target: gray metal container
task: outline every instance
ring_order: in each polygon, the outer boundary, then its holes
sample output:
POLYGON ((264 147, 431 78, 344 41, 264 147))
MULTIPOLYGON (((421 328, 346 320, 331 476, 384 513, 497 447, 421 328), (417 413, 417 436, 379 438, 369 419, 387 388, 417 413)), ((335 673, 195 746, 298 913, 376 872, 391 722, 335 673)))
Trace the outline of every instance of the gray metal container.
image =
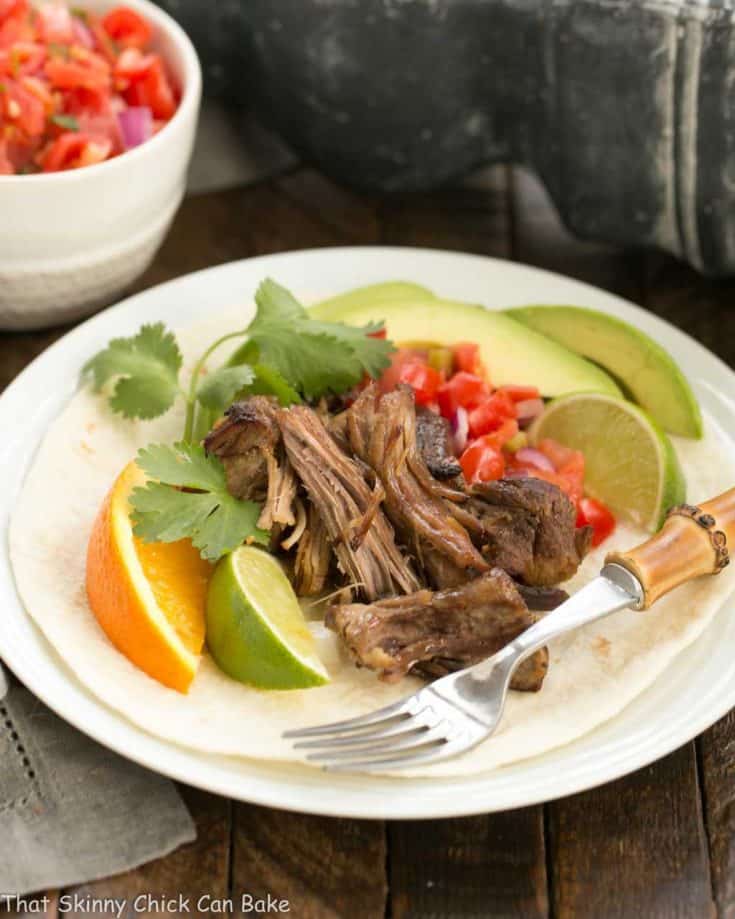
POLYGON ((668 250, 708 274, 735 273, 735 107, 731 99, 735 72, 735 18, 730 0, 643 0, 291 0, 219 0, 211 5, 192 0, 163 1, 198 41, 206 69, 221 66, 219 88, 235 96, 247 95, 296 151, 339 180, 361 188, 386 192, 432 188, 484 164, 501 161, 523 163, 540 174, 568 227, 581 237, 668 250))

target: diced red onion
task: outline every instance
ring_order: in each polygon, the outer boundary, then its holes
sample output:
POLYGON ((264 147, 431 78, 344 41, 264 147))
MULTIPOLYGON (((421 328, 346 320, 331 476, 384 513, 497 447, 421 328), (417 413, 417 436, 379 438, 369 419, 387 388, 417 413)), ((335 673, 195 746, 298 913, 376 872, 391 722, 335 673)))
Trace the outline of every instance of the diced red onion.
POLYGON ((118 113, 117 117, 126 150, 136 147, 150 138, 153 133, 153 122, 151 109, 145 105, 137 107, 130 107, 118 113))
POLYGON ((459 406, 451 418, 451 426, 453 434, 455 453, 458 455, 462 453, 467 445, 469 430, 469 425, 468 414, 465 408, 459 406))
POLYGON ((514 457, 520 462, 546 472, 555 473, 555 467, 549 458, 544 454, 538 450, 528 447, 517 450, 514 457))
POLYGON ((544 401, 540 398, 536 398, 520 401, 516 405, 517 415, 519 426, 523 427, 527 425, 542 413, 544 409, 544 401))
POLYGON ((78 17, 74 16, 71 23, 76 43, 89 50, 93 50, 95 46, 94 40, 92 34, 88 28, 78 17))

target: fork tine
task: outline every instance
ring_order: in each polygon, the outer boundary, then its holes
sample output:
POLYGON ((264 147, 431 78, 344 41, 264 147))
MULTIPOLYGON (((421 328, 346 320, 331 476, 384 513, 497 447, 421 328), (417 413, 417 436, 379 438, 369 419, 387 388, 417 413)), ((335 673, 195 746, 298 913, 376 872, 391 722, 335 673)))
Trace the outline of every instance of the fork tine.
POLYGON ((417 731, 426 731, 432 726, 417 720, 415 716, 409 716, 396 720, 395 718, 387 719, 376 724, 364 727, 361 731, 352 731, 342 735, 330 736, 298 741, 293 744, 294 748, 301 749, 308 749, 340 747, 356 747, 374 743, 385 739, 389 741, 417 731))
POLYGON ((413 730, 390 736, 372 743, 367 747, 351 746, 318 750, 305 756, 308 761, 326 763, 333 760, 359 759, 361 757, 371 757, 395 751, 408 751, 421 748, 437 741, 446 742, 446 726, 441 725, 434 728, 427 728, 420 726, 413 730))
POLYGON ((407 749, 403 751, 403 755, 396 757, 390 755, 375 759, 358 759, 341 762, 324 763, 323 767, 328 771, 369 772, 383 772, 403 769, 416 765, 426 765, 452 757, 466 750, 475 745, 477 741, 468 735, 463 735, 443 743, 435 741, 424 750, 407 749))
POLYGON ((387 720, 401 716, 409 717, 414 713, 416 700, 414 695, 393 704, 364 715, 352 719, 282 732, 285 739, 292 739, 313 737, 344 732, 349 732, 380 723, 387 720))

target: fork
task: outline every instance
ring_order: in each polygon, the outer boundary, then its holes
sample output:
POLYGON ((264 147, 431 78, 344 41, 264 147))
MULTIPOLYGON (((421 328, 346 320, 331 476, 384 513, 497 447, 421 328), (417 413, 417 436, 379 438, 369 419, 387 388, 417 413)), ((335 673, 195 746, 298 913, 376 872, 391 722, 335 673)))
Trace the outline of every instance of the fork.
POLYGON ((718 574, 729 562, 727 545, 735 540, 735 488, 701 506, 681 505, 671 510, 660 533, 628 552, 608 554, 600 575, 490 658, 438 680, 399 702, 353 719, 285 732, 282 737, 295 740, 294 747, 306 751, 306 759, 333 771, 381 772, 431 764, 466 752, 490 736, 500 722, 512 675, 523 661, 556 637, 628 607, 637 610, 647 609, 664 594, 687 581, 708 574, 718 574))

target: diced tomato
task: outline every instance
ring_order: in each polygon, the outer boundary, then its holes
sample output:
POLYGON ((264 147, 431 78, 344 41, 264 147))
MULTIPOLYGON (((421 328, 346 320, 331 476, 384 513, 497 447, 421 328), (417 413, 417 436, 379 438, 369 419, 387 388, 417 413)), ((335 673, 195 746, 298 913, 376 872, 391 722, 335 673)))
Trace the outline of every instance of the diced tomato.
POLYGON ((439 388, 442 382, 442 377, 440 373, 426 364, 418 360, 404 362, 400 369, 398 382, 410 385, 414 391, 415 400, 417 405, 427 406, 434 402, 439 388))
POLYGON ((38 9, 37 22, 37 31, 40 40, 48 44, 57 44, 61 45, 73 42, 75 37, 70 10, 62 2, 50 2, 42 4, 38 9))
POLYGON ((114 72, 117 89, 124 90, 132 83, 143 78, 156 60, 156 56, 152 54, 143 54, 139 49, 130 47, 122 51, 115 64, 114 72))
POLYGON ((36 40, 36 30, 29 14, 29 3, 25 0, 0 0, 0 48, 8 48, 18 42, 31 42, 36 40))
POLYGON ((479 356, 479 346, 474 343, 457 343, 452 348, 455 368, 456 370, 482 376, 484 372, 483 366, 479 356))
POLYGON ((18 42, 6 49, 0 49, 0 77, 8 76, 16 78, 36 73, 42 66, 46 57, 46 50, 44 46, 33 42, 18 42))
POLYGON ((39 78, 32 76, 26 76, 21 78, 20 83, 26 90, 37 98, 41 103, 47 116, 53 114, 55 107, 55 101, 52 94, 45 83, 39 78))
POLYGON ((8 80, 3 85, 4 90, 0 95, 0 111, 7 122, 28 137, 33 138, 40 136, 44 131, 46 124, 46 115, 43 104, 38 98, 14 80, 8 80))
POLYGON ((484 482, 496 480, 503 477, 505 470, 505 461, 501 449, 494 444, 490 438, 482 436, 469 445, 462 454, 459 460, 464 476, 468 483, 484 482))
POLYGON ((498 390, 474 409, 469 412, 469 431, 472 438, 497 430, 506 419, 516 418, 517 414, 515 404, 507 394, 498 390))
POLYGON ((118 49, 114 41, 108 34, 99 18, 92 14, 87 12, 86 19, 86 25, 90 32, 96 44, 98 50, 106 59, 110 64, 114 64, 118 55, 118 49))
POLYGON ((45 154, 41 164, 44 172, 51 172, 91 165, 105 160, 111 151, 111 142, 104 138, 97 138, 81 132, 65 132, 56 139, 45 154))
POLYGON ((584 487, 584 477, 585 467, 584 456, 582 452, 565 446, 551 439, 544 439, 536 447, 551 460, 558 476, 565 484, 564 489, 576 505, 582 496, 584 487))
POLYGON ((47 60, 44 69, 46 76, 53 87, 64 90, 70 90, 80 88, 94 90, 108 89, 109 85, 110 68, 106 60, 100 55, 78 46, 72 46, 69 50, 68 56, 55 56, 47 60))
POLYGON ((486 441, 493 444, 499 448, 503 447, 518 434, 519 430, 518 422, 514 419, 505 419, 497 429, 483 436, 486 441))
POLYGON ((464 371, 459 371, 440 387, 437 394, 437 398, 442 415, 447 418, 451 418, 459 407, 470 409, 475 407, 490 396, 490 387, 480 376, 464 371))
POLYGON ((383 327, 373 332, 368 333, 368 337, 385 340, 387 337, 387 329, 384 325, 383 327))
POLYGON ((498 388, 497 392, 501 392, 505 393, 511 398, 513 402, 520 402, 532 399, 536 399, 540 397, 540 393, 537 387, 531 386, 514 385, 510 384, 498 388))
POLYGON ((83 114, 100 115, 108 112, 110 108, 110 94, 107 87, 101 86, 96 88, 86 87, 78 87, 65 92, 63 105, 64 113, 79 116, 83 114))
POLYGON ((102 19, 102 24, 105 30, 112 40, 124 47, 132 47, 143 48, 152 38, 152 29, 148 22, 136 12, 129 8, 122 6, 110 10, 102 19))
POLYGON ((615 517, 609 509, 601 502, 589 497, 582 497, 579 501, 578 506, 577 527, 590 525, 593 531, 592 538, 592 546, 598 546, 609 536, 614 532, 616 525, 615 517))
POLYGON ((414 361, 418 359, 414 351, 404 348, 399 348, 391 354, 391 364, 383 373, 380 378, 379 383, 382 392, 389 392, 393 390, 399 382, 401 369, 404 363, 414 361))
POLYGON ((160 58, 154 55, 155 59, 142 78, 133 83, 125 94, 126 101, 132 106, 146 106, 150 108, 155 118, 168 119, 172 117, 176 109, 176 100, 172 87, 164 70, 160 58))
POLYGON ((28 0, 0 0, 0 23, 12 17, 19 18, 25 15, 28 11, 29 5, 28 0))

